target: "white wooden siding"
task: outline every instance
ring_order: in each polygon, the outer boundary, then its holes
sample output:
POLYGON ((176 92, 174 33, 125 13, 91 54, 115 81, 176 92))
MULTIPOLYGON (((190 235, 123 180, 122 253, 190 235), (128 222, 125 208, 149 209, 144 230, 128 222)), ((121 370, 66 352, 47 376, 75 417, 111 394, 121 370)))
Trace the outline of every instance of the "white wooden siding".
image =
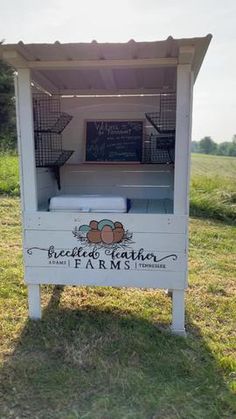
POLYGON ((37 186, 38 200, 38 204, 39 208, 46 207, 47 209, 48 205, 48 201, 51 197, 56 195, 57 193, 57 187, 55 178, 53 172, 48 168, 37 168, 36 170, 37 186))
POLYGON ((25 222, 26 228, 24 236, 24 256, 26 268, 26 282, 31 283, 50 283, 103 285, 118 286, 135 286, 180 289, 185 288, 187 259, 186 252, 186 217, 148 214, 104 214, 90 213, 86 214, 72 213, 57 213, 37 212, 25 214, 25 222), (95 246, 99 253, 98 259, 91 258, 91 263, 87 264, 90 257, 87 253, 94 250, 94 245, 85 246, 75 237, 72 232, 76 226, 87 224, 94 219, 98 221, 105 218, 121 222, 126 230, 132 234, 131 240, 127 246, 117 248, 117 252, 136 252, 136 256, 141 249, 146 254, 154 254, 157 260, 152 259, 133 259, 128 257, 120 258, 111 256, 114 247, 95 246), (64 253, 80 248, 86 251, 86 255, 71 256, 64 253), (62 255, 49 257, 49 249, 51 245, 56 252, 63 251, 62 255))
MULTIPOLYGON (((135 250, 143 247, 147 251, 151 252, 155 250, 162 251, 174 252, 179 251, 185 251, 185 238, 184 234, 170 234, 138 232, 133 232, 133 239, 134 243, 130 246, 135 250)), ((67 249, 72 248, 75 246, 80 246, 80 243, 76 239, 72 237, 72 231, 60 231, 60 226, 58 226, 58 231, 49 231, 51 230, 43 231, 25 230, 25 235, 24 244, 25 248, 28 248, 36 246, 43 247, 48 247, 52 245, 59 249, 65 248, 67 249)))
POLYGON ((67 269, 57 268, 51 269, 42 267, 40 268, 26 267, 25 283, 36 284, 79 285, 127 287, 174 289, 186 289, 186 272, 164 272, 159 273, 155 271, 148 271, 142 272, 129 270, 125 271, 107 270, 96 271, 96 275, 94 271, 83 270, 79 273, 79 269, 67 269))
POLYGON ((119 195, 131 199, 173 199, 173 194, 174 172, 172 165, 122 165, 116 164, 112 165, 108 164, 85 164, 81 165, 65 165, 61 170, 61 180, 62 186, 61 193, 76 194, 98 194, 119 195))
MULTIPOLYGON (((66 264, 61 263, 64 262, 61 257, 57 260, 52 260, 50 265, 46 254, 41 251, 33 250, 31 255, 28 254, 26 248, 24 252, 25 256, 25 267, 40 267, 44 268, 53 269, 58 268, 59 265, 63 270, 67 269, 71 270, 75 269, 75 264, 73 259, 66 260, 66 264)), ((186 264, 186 257, 184 253, 179 252, 175 252, 175 255, 177 255, 177 260, 170 259, 166 262, 168 265, 164 272, 182 272, 186 264)), ((154 267, 158 264, 147 261, 140 261, 135 264, 134 262, 130 265, 130 270, 134 270, 138 272, 151 271, 159 272, 163 272, 162 268, 159 269, 154 267)), ((85 261, 81 261, 80 266, 76 269, 81 271, 85 271, 89 269, 93 270, 93 272, 97 272, 99 268, 99 260, 95 261, 91 261, 91 265, 88 269, 86 266, 88 260, 83 260, 85 261), (94 268, 91 268, 92 264, 94 268)), ((105 256, 101 252, 101 259, 107 263, 106 267, 101 267, 102 270, 110 269, 110 263, 109 258, 105 256)), ((161 258, 166 256, 166 252, 158 252, 158 256, 161 258)), ((121 272, 125 272, 125 264, 120 270, 121 272)), ((115 266, 119 261, 113 261, 115 266)), ((73 249, 67 248, 68 251, 73 249)), ((122 264, 122 261, 119 263, 122 264)))
POLYGON ((72 231, 76 224, 82 225, 83 224, 88 224, 93 219, 109 219, 114 222, 119 220, 124 226, 129 225, 129 230, 141 233, 144 232, 155 232, 173 234, 186 234, 187 224, 187 217, 179 215, 177 216, 169 215, 147 214, 129 214, 123 213, 117 214, 105 213, 101 214, 95 213, 82 213, 76 212, 72 213, 60 212, 41 212, 25 212, 24 217, 24 222, 26 230, 38 230, 57 231, 58 229, 61 231, 72 231))

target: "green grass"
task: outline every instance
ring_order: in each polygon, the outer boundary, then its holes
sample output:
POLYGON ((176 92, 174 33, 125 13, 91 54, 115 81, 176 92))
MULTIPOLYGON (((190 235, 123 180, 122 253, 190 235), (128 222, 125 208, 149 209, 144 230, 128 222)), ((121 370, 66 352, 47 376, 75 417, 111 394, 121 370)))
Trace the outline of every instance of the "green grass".
POLYGON ((0 194, 6 194, 12 196, 19 196, 20 187, 19 186, 18 160, 18 156, 12 155, 6 153, 2 153, 1 155, 0 153, 0 194))
POLYGON ((208 217, 231 222, 236 222, 236 158, 230 157, 215 156, 196 154, 192 154, 192 170, 191 183, 190 206, 191 214, 197 216, 208 217))
POLYGON ((15 198, 2 198, 0 207, 2 224, 0 242, 1 287, 0 292, 0 369, 1 385, 0 418, 81 418, 98 419, 135 418, 139 419, 160 418, 233 418, 236 413, 233 396, 235 386, 235 330, 236 314, 234 271, 235 236, 236 228, 222 223, 195 219, 191 219, 190 262, 190 284, 186 298, 186 309, 188 338, 184 339, 170 335, 167 331, 171 316, 171 301, 162 292, 150 290, 80 287, 42 287, 43 319, 40 323, 27 320, 27 295, 23 280, 19 210, 19 200, 15 198))
MULTIPOLYGON (((216 419, 236 417, 236 331, 236 285, 235 281, 236 227, 226 222, 207 219, 190 218, 190 284, 186 294, 186 317, 188 337, 184 339, 167 333, 171 317, 171 301, 162 291, 92 287, 42 287, 43 320, 39 322, 29 321, 27 315, 27 293, 23 278, 19 197, 1 195, 0 200, 0 218, 1 222, 0 251, 0 418, 59 419, 140 419, 175 418, 216 419)), ((218 165, 215 161, 203 156, 193 156, 193 176, 214 176, 213 165, 218 165)), ((233 165, 223 163, 222 171, 230 178, 229 171, 234 172, 233 165)))

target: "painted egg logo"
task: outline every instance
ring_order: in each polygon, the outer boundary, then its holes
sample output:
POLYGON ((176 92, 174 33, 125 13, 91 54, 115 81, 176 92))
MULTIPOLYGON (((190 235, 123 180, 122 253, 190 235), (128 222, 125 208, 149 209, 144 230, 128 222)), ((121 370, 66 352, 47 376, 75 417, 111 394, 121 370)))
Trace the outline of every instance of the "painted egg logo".
POLYGON ((97 245, 108 247, 116 245, 119 245, 123 247, 131 243, 132 234, 125 230, 123 224, 117 221, 114 222, 108 219, 104 219, 100 221, 93 220, 87 225, 85 224, 75 228, 72 233, 82 244, 88 245, 92 244, 97 245))

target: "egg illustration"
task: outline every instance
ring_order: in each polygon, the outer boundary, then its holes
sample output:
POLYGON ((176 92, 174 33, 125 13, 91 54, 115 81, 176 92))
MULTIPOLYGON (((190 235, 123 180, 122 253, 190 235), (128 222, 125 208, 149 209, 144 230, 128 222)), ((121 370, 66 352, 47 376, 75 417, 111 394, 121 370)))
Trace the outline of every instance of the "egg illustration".
POLYGON ((113 230, 113 241, 114 243, 118 243, 121 242, 124 236, 124 229, 119 227, 118 227, 113 230))
POLYGON ((114 227, 115 227, 113 222, 111 220, 103 219, 105 220, 101 220, 98 224, 97 228, 101 231, 103 231, 101 230, 105 227, 103 226, 108 226, 112 229, 114 229, 114 227))
POLYGON ((98 226, 98 222, 96 220, 92 220, 89 225, 91 229, 97 230, 98 226))
POLYGON ((114 224, 115 228, 123 228, 123 227, 122 223, 116 221, 114 224))
POLYGON ((101 238, 103 243, 107 244, 111 244, 113 241, 113 229, 108 225, 106 225, 102 228, 101 233, 101 238))
POLYGON ((101 232, 98 230, 90 230, 87 234, 87 238, 89 242, 97 244, 101 242, 102 238, 101 237, 101 232))
POLYGON ((87 233, 90 229, 91 228, 87 225, 82 225, 79 227, 79 231, 84 232, 82 233, 87 233))

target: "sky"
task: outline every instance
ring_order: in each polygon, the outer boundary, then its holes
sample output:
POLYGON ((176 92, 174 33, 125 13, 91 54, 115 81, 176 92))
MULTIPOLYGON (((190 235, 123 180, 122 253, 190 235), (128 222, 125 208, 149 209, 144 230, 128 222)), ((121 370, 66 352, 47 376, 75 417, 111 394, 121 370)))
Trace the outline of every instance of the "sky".
POLYGON ((115 0, 23 0, 0 0, 0 40, 4 39, 6 43, 18 43, 21 39, 24 43, 51 42, 90 42, 94 40, 101 42, 126 42, 132 39, 139 41, 152 41, 165 39, 170 35, 176 38, 204 36, 211 32, 213 38, 194 87, 192 140, 199 140, 205 136, 210 136, 215 142, 230 141, 236 132, 236 0, 115 0))

